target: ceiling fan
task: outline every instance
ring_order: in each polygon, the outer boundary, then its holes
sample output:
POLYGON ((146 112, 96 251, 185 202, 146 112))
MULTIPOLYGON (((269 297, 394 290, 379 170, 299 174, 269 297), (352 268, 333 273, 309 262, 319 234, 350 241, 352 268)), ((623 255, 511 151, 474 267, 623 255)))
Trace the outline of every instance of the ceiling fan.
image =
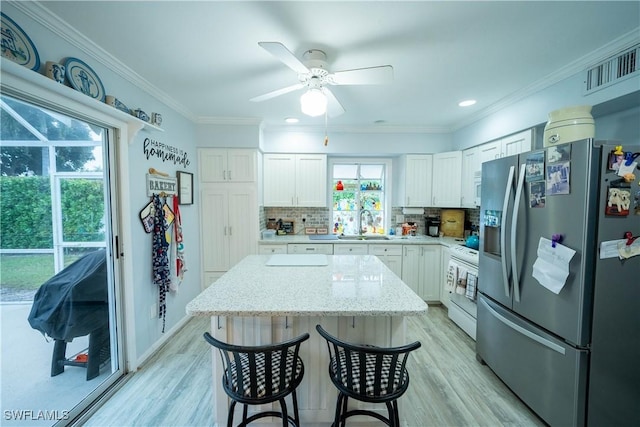
POLYGON ((252 98, 251 101, 258 102, 266 100, 300 89, 307 88, 301 99, 302 112, 311 116, 318 116, 326 113, 332 118, 345 112, 344 108, 327 86, 332 85, 372 85, 390 83, 393 79, 393 68, 389 65, 378 66, 365 68, 331 72, 329 70, 325 52, 317 49, 310 49, 305 52, 301 61, 280 42, 259 42, 258 44, 298 74, 298 83, 252 98))

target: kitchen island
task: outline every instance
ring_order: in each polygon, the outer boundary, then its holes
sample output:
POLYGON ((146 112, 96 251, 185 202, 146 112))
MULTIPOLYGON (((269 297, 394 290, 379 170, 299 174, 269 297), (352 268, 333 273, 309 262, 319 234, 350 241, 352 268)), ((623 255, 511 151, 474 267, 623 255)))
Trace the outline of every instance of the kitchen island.
MULTIPOLYGON (((259 345, 283 341, 307 332, 312 336, 300 349, 305 366, 305 376, 297 391, 301 421, 305 424, 329 425, 333 418, 337 393, 328 376, 328 355, 325 341, 315 332, 315 325, 320 324, 331 333, 346 341, 382 346, 399 346, 407 343, 405 317, 422 315, 427 312, 427 305, 375 256, 371 255, 250 255, 240 262, 188 304, 186 310, 189 315, 211 317, 211 334, 222 341, 245 345, 259 345)), ((213 412, 217 425, 225 425, 228 401, 220 385, 221 372, 219 356, 213 347, 213 412)), ((360 407, 372 408, 386 414, 386 407, 359 404, 360 407)), ((274 410, 280 410, 275 402, 274 410)))

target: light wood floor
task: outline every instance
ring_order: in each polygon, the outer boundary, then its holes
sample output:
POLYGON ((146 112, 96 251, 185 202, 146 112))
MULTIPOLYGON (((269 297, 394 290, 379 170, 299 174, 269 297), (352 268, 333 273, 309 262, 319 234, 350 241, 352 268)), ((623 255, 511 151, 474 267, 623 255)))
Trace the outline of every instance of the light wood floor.
MULTIPOLYGON (((448 426, 545 426, 486 366, 479 364, 475 358, 475 342, 447 318, 446 308, 431 305, 426 316, 409 319, 408 340, 420 340, 423 346, 411 354, 408 365, 411 377, 409 389, 403 398, 407 427, 448 426)), ((211 411, 211 351, 201 334, 209 328, 209 319, 194 318, 87 421, 85 426, 213 426, 211 411)))

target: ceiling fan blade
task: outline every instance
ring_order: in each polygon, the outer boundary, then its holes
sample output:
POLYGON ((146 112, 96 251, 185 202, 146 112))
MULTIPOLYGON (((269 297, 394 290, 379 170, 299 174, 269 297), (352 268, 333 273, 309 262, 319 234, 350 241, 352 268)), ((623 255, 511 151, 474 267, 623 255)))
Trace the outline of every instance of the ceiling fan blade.
POLYGON ((383 65, 385 66, 370 67, 366 68, 340 71, 333 73, 333 84, 340 85, 371 85, 392 83, 393 79, 393 67, 389 65, 383 65))
POLYGON ((270 53, 290 68, 298 73, 309 73, 309 69, 291 52, 282 44, 278 42, 259 42, 258 44, 264 49, 270 53))
POLYGON ((341 115, 346 111, 343 107, 332 92, 326 87, 320 88, 327 98, 327 113, 329 117, 335 117, 341 115))
POLYGON ((291 92, 304 87, 305 85, 302 83, 298 83, 293 85, 273 91, 267 93, 250 99, 250 101, 256 102, 260 102, 269 99, 291 92))

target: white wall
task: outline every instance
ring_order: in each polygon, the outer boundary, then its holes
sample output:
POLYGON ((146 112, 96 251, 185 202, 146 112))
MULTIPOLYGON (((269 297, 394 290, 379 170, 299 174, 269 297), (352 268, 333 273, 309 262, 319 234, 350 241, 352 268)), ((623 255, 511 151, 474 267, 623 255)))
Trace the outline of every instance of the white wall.
MULTIPOLYGON (((163 132, 150 131, 140 131, 130 144, 120 144, 128 150, 129 166, 126 174, 121 174, 113 166, 110 172, 116 179, 128 174, 130 180, 119 182, 120 189, 129 194, 128 202, 130 210, 122 213, 124 220, 130 222, 131 235, 120 235, 120 241, 130 245, 133 251, 125 254, 133 266, 132 271, 123 284, 126 294, 132 296, 124 304, 133 308, 134 318, 127 321, 135 336, 134 359, 146 358, 163 338, 161 319, 150 319, 150 306, 158 303, 158 289, 152 282, 151 258, 152 236, 144 232, 138 214, 148 201, 145 179, 149 167, 174 175, 178 169, 196 174, 197 170, 195 139, 195 125, 185 118, 117 74, 109 67, 73 41, 68 41, 73 34, 55 33, 49 26, 45 26, 28 10, 17 8, 11 3, 2 2, 2 11, 19 24, 31 38, 37 49, 42 63, 40 72, 44 73, 44 63, 49 60, 59 61, 67 57, 79 58, 90 66, 101 79, 107 94, 115 95, 130 108, 141 108, 147 113, 158 112, 163 115, 163 132), (170 161, 164 161, 156 157, 147 158, 143 150, 143 145, 146 137, 185 151, 189 162, 186 167, 170 161)), ((200 237, 198 223, 198 197, 195 204, 181 207, 187 267, 186 277, 177 294, 171 294, 167 300, 166 330, 176 327, 186 318, 185 305, 200 292, 200 259, 199 255, 200 237)))
POLYGON ((324 131, 304 132, 293 130, 270 130, 266 129, 263 134, 262 151, 267 152, 285 152, 324 153, 329 154, 366 156, 370 155, 391 156, 409 153, 433 153, 453 150, 452 135, 448 133, 411 133, 383 131, 378 133, 373 132, 352 133, 336 132, 329 129, 327 135, 329 139, 327 146, 324 145, 325 135, 324 131))
MULTIPOLYGON (((618 98, 631 94, 637 93, 635 105, 640 105, 640 74, 585 96, 582 91, 583 75, 578 73, 507 107, 485 117, 467 126, 457 130, 453 134, 453 145, 458 149, 463 149, 515 133, 521 130, 547 123, 549 112, 562 108, 575 105, 589 105, 596 106, 611 102, 618 98)), ((610 138, 609 134, 601 134, 598 130, 600 116, 594 115, 596 126, 596 137, 610 138)), ((616 125, 606 125, 610 128, 616 125)))

